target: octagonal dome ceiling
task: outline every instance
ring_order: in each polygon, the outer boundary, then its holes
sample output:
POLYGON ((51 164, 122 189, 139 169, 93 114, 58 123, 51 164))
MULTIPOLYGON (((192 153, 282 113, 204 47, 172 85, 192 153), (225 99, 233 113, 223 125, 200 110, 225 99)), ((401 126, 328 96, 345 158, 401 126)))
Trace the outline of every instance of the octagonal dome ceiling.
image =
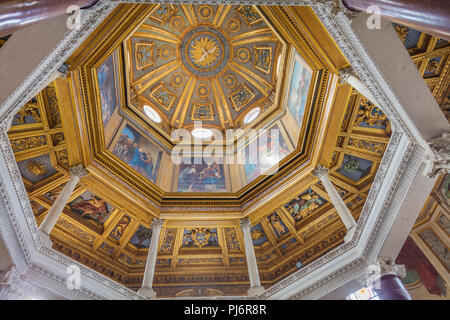
POLYGON ((281 84, 281 73, 287 46, 262 17, 257 8, 252 6, 210 5, 184 5, 162 4, 155 7, 144 21, 126 40, 125 55, 126 85, 128 89, 127 106, 135 111, 146 121, 163 135, 170 135, 173 128, 187 128, 191 130, 196 121, 202 121, 202 126, 221 130, 242 127, 245 115, 254 108, 261 108, 260 116, 274 108, 278 101, 281 84), (144 107, 157 114, 157 121, 153 121, 144 111, 144 107))
POLYGON ((95 82, 97 112, 101 111, 104 137, 100 140, 101 147, 112 153, 115 159, 109 158, 119 173, 128 172, 127 181, 151 188, 155 185, 164 192, 217 193, 236 193, 270 173, 276 173, 281 161, 296 151, 307 153, 303 140, 312 138, 310 131, 318 128, 309 124, 318 122, 317 114, 323 106, 321 101, 314 102, 315 88, 330 80, 319 71, 309 54, 298 50, 275 29, 262 11, 255 6, 158 4, 145 11, 123 35, 119 42, 98 57, 93 67, 95 82), (174 161, 175 147, 182 145, 192 149, 191 139, 195 130, 207 136, 210 132, 213 137, 200 141, 205 146, 212 142, 215 146, 214 155, 206 156, 183 151, 181 157, 174 161), (178 129, 186 129, 181 139, 178 129), (190 139, 185 141, 186 133, 190 139))
MULTIPOLYGON (((58 79, 27 104, 15 117, 8 135, 37 224, 41 223, 70 178, 70 167, 81 163, 89 173, 79 181, 51 235, 56 250, 132 289, 140 289, 153 230, 153 218, 165 219, 160 235, 153 285, 159 297, 190 296, 197 294, 246 295, 249 280, 246 262, 244 235, 239 227, 239 219, 248 217, 252 223, 251 233, 261 284, 268 288, 315 261, 344 242, 346 229, 325 188, 312 171, 319 164, 329 167, 329 177, 355 219, 366 218, 364 208, 374 181, 390 139, 390 125, 386 115, 348 85, 338 85, 336 71, 349 65, 344 56, 326 46, 326 31, 320 27, 312 9, 307 7, 273 7, 142 5, 121 4, 67 62, 73 69, 67 79, 58 79), (179 125, 171 114, 179 108, 178 115, 186 113, 182 127, 187 128, 194 103, 201 94, 213 103, 214 120, 202 120, 204 125, 224 129, 218 117, 226 102, 234 128, 239 128, 244 117, 260 105, 263 110, 249 128, 278 129, 282 158, 279 171, 271 177, 261 177, 258 166, 242 165, 173 164, 169 147, 161 139, 179 125), (226 92, 226 75, 232 72, 236 77, 236 87, 241 84, 272 103, 260 104, 257 98, 237 111, 228 95, 218 98, 215 92, 226 92), (263 78, 264 72, 255 66, 255 48, 272 45, 269 80, 276 92, 266 93, 245 77, 251 73, 263 78), (236 62, 241 40, 230 41, 239 35, 249 42, 247 48, 251 55, 247 64, 236 62), (164 108, 167 95, 154 93, 164 87, 177 93, 170 108, 164 108), (139 94, 137 82, 142 77, 155 82, 139 94), (151 107, 160 121, 152 122, 144 113, 144 106, 151 107), (176 71, 184 74, 184 83, 177 88, 176 71), (231 19, 240 20, 240 29, 233 34, 228 28, 237 28, 238 23, 231 19), (261 21, 254 24, 245 19, 246 15, 261 21), (164 60, 172 51, 168 47, 173 47, 173 60, 164 60), (218 27, 213 24, 216 19, 224 19, 218 27), (177 35, 177 41, 168 37, 168 33, 177 35), (171 26, 184 29, 175 32, 171 26), (306 23, 312 34, 303 28, 306 23), (269 21, 277 28, 274 32, 269 21)), ((253 149, 254 139, 235 150, 253 149)))

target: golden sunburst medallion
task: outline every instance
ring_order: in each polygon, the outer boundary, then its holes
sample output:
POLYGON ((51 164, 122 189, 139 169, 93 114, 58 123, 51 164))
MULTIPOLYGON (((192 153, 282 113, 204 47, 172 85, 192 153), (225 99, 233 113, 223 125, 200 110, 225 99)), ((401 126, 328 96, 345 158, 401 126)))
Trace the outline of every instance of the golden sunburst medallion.
POLYGON ((232 54, 229 42, 220 29, 205 25, 201 25, 190 30, 185 34, 183 36, 179 48, 180 59, 187 71, 196 77, 212 77, 222 72, 226 66, 232 54))
POLYGON ((47 168, 46 170, 47 165, 38 161, 34 160, 33 160, 28 163, 27 168, 29 171, 31 173, 36 176, 43 175, 47 173, 47 168))
POLYGON ((197 66, 202 67, 207 67, 216 62, 219 56, 218 47, 216 41, 206 36, 196 40, 191 44, 190 51, 190 56, 192 57, 193 61, 197 66))

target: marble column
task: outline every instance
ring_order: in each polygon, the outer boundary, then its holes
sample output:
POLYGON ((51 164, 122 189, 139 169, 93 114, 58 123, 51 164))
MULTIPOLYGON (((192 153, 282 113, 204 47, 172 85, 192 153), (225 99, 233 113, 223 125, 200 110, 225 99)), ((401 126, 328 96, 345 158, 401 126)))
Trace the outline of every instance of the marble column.
POLYGON ((248 296, 255 296, 261 293, 265 290, 263 286, 261 286, 256 258, 254 250, 253 243, 251 236, 251 223, 249 218, 241 219, 239 223, 243 233, 244 237, 244 242, 248 269, 250 282, 250 288, 248 291, 248 296))
POLYGON ((70 176, 68 181, 49 210, 39 227, 39 231, 44 245, 50 248, 54 245, 50 239, 50 234, 75 188, 77 184, 81 178, 87 175, 86 170, 81 164, 70 168, 70 176))
POLYGON ((156 218, 154 218, 151 223, 152 229, 152 235, 148 253, 147 259, 144 276, 142 286, 139 290, 138 293, 148 298, 156 298, 156 293, 152 287, 154 274, 156 265, 157 254, 158 250, 158 245, 160 234, 164 221, 156 218))
POLYGON ((328 169, 320 165, 313 170, 313 175, 318 177, 322 183, 330 199, 331 203, 335 206, 336 210, 344 224, 347 229, 347 233, 344 239, 346 243, 347 242, 351 241, 356 228, 356 222, 351 213, 339 194, 337 190, 334 186, 330 180, 328 176, 328 169))
POLYGON ((74 5, 80 8, 86 8, 95 4, 99 0, 60 0, 56 1, 52 0, 28 1, 24 0, 11 0, 0 3, 0 36, 5 36, 13 33, 20 29, 35 23, 61 15, 67 14, 68 7, 74 5))
POLYGON ((374 282, 371 285, 373 291, 376 292, 380 299, 381 300, 412 300, 412 299, 408 291, 403 284, 401 278, 406 277, 406 271, 404 265, 397 265, 390 259, 380 258, 378 259, 379 269, 379 274, 375 277, 373 279, 374 282))
POLYGON ((349 67, 339 70, 339 79, 342 84, 347 83, 349 84, 373 104, 378 107, 380 107, 379 103, 377 101, 373 95, 364 83, 359 79, 354 71, 351 67, 349 67))
POLYGON ((426 33, 434 35, 450 41, 450 8, 448 0, 363 0, 342 0, 343 5, 350 10, 367 12, 370 7, 376 6, 379 11, 380 16, 385 19, 393 22, 408 26, 426 33))

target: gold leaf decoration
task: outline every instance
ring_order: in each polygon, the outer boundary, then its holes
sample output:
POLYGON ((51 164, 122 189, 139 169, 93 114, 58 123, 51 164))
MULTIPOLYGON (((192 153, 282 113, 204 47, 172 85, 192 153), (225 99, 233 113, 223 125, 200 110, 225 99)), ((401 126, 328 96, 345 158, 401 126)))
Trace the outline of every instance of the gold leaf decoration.
POLYGON ((47 173, 47 165, 36 160, 32 160, 28 163, 27 168, 29 171, 31 173, 36 176, 43 175, 47 173))
POLYGON ((196 64, 201 67, 208 67, 217 60, 219 55, 217 43, 213 40, 205 36, 201 38, 194 41, 190 49, 190 54, 196 64))

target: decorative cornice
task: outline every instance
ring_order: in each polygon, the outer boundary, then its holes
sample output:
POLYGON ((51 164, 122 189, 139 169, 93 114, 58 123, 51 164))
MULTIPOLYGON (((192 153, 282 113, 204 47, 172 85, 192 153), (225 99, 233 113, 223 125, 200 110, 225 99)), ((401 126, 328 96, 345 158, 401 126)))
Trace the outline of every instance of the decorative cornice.
POLYGON ((349 67, 344 68, 340 70, 339 71, 339 80, 341 84, 347 83, 347 81, 350 76, 354 76, 357 77, 352 67, 351 66, 349 67))
POLYGON ((239 220, 239 224, 242 229, 250 229, 252 225, 250 219, 247 217, 239 220))
POLYGON ((313 4, 315 5, 324 6, 329 13, 333 15, 335 15, 342 14, 348 21, 350 23, 358 16, 359 12, 354 11, 350 10, 346 7, 344 5, 341 0, 312 0, 313 4))

